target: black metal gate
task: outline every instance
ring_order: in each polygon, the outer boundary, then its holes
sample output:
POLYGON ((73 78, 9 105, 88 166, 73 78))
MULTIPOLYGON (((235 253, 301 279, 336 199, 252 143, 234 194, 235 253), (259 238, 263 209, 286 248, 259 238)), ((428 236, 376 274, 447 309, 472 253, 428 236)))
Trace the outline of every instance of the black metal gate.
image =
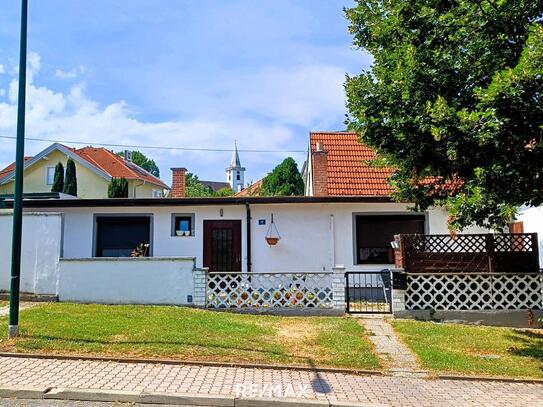
POLYGON ((392 299, 392 279, 390 269, 376 272, 367 272, 361 271, 345 273, 346 283, 346 301, 348 313, 392 313, 391 305, 392 299))

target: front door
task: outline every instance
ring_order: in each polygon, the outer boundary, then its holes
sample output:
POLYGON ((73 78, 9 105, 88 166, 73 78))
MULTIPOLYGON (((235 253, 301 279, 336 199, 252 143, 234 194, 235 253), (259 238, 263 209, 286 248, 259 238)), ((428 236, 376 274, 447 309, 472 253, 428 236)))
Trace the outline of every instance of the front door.
POLYGON ((204 267, 208 267, 210 271, 219 272, 237 272, 241 271, 241 220, 204 220, 204 244, 203 263, 204 267))

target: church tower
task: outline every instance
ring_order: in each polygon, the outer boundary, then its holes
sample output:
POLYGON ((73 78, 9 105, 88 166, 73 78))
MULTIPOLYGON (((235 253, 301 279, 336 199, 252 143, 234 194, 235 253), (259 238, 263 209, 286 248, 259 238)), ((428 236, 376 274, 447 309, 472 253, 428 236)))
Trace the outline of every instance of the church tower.
POLYGON ((231 187, 234 192, 240 192, 244 187, 244 176, 245 168, 241 166, 240 160, 237 148, 237 144, 238 143, 234 142, 234 149, 232 155, 230 166, 226 169, 227 181, 231 187))

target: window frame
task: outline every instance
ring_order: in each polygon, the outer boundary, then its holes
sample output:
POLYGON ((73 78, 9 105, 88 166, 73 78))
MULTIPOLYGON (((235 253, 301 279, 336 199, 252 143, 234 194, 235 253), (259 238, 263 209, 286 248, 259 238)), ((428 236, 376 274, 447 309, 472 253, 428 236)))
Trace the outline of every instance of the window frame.
POLYGON ((172 213, 171 216, 171 237, 195 237, 195 223, 196 219, 195 217, 195 213, 172 213), (176 218, 180 218, 181 217, 190 218, 190 230, 191 234, 188 236, 178 236, 175 229, 176 223, 176 218))
POLYGON ((51 167, 52 166, 47 166, 46 168, 46 172, 45 177, 46 185, 50 186, 54 185, 55 172, 56 168, 55 166, 51 167), (50 184, 49 181, 49 170, 51 170, 52 168, 52 178, 50 184))
POLYGON ((154 214, 150 213, 94 213, 93 216, 93 240, 91 258, 100 258, 97 256, 98 242, 98 218, 107 217, 149 217, 149 245, 148 257, 153 257, 154 247, 154 214))
POLYGON ((356 212, 352 214, 352 234, 353 256, 353 263, 355 266, 374 265, 384 265, 393 264, 386 262, 364 261, 359 262, 358 257, 359 256, 358 249, 357 222, 357 217, 361 216, 368 217, 386 217, 393 216, 404 217, 408 216, 417 217, 423 217, 424 226, 423 227, 424 235, 429 233, 429 212, 392 212, 388 211, 386 212, 356 212))

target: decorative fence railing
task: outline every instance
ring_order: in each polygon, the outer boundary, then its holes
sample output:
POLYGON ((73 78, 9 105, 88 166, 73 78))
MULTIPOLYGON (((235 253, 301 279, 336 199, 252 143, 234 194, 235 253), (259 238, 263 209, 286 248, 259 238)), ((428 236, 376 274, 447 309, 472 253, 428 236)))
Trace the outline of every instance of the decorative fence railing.
POLYGON ((410 310, 422 310, 426 309, 441 310, 494 310, 543 309, 543 273, 518 273, 514 274, 504 273, 459 273, 455 274, 407 274, 407 288, 405 292, 405 309, 410 310))
POLYGON ((279 272, 269 273, 211 272, 206 274, 206 307, 218 309, 223 308, 257 309, 284 308, 296 308, 303 309, 312 308, 329 309, 334 308, 334 302, 333 285, 334 273, 326 272, 279 272))
POLYGON ((397 261, 397 266, 402 267, 409 273, 537 273, 539 269, 539 259, 537 234, 485 234, 445 235, 400 235, 399 253, 396 257, 397 261))

